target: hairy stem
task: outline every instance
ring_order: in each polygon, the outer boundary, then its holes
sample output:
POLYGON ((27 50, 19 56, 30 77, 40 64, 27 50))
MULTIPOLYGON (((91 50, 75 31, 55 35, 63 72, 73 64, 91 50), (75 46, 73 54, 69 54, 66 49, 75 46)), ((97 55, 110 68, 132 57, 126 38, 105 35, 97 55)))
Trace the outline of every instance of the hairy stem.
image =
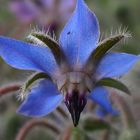
POLYGON ((29 121, 20 129, 18 134, 17 135, 15 140, 24 140, 30 131, 32 129, 36 126, 42 126, 48 128, 53 132, 58 135, 59 133, 60 135, 60 131, 59 128, 58 128, 54 125, 51 123, 49 122, 51 121, 41 120, 37 120, 33 119, 29 121))
POLYGON ((112 99, 115 103, 120 111, 122 119, 123 124, 124 122, 124 127, 128 129, 129 128, 136 128, 136 123, 133 115, 132 114, 132 113, 129 106, 128 105, 123 98, 124 97, 122 97, 116 93, 114 92, 113 92, 111 97, 112 99))
POLYGON ((20 90, 21 86, 17 84, 13 85, 11 85, 0 88, 0 96, 7 94, 11 92, 14 92, 20 90))
POLYGON ((71 138, 72 131, 73 127, 71 126, 69 126, 64 132, 60 140, 70 140, 71 138))
POLYGON ((62 117, 63 115, 63 118, 67 118, 65 119, 69 118, 67 113, 60 107, 58 107, 57 110, 59 113, 59 115, 60 113, 62 117))
POLYGON ((101 140, 109 140, 110 132, 109 130, 105 130, 102 135, 102 136, 101 140))

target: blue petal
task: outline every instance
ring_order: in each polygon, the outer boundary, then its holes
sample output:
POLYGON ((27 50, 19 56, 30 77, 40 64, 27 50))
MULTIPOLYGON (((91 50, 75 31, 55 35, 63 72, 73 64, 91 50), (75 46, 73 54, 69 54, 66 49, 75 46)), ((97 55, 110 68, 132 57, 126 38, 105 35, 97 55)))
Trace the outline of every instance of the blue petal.
POLYGON ((39 86, 34 87, 30 92, 28 97, 27 98, 22 104, 19 108, 17 112, 26 116, 30 116, 39 117, 44 116, 51 112, 62 102, 63 98, 62 94, 60 94, 55 86, 51 81, 47 80, 43 80, 37 85, 39 86))
POLYGON ((107 112, 104 108, 99 106, 98 108, 97 106, 96 113, 99 117, 103 118, 108 115, 111 114, 114 116, 119 115, 119 111, 114 109, 112 109, 112 112, 107 112))
POLYGON ((108 92, 104 87, 100 86, 98 87, 97 87, 90 93, 89 98, 94 102, 95 102, 101 106, 105 111, 110 113, 114 112, 114 109, 113 109, 111 104, 110 101, 108 92))
POLYGON ((0 37, 0 56, 10 65, 15 68, 26 70, 33 70, 47 72, 45 73, 52 74, 57 67, 57 65, 55 61, 54 57, 51 52, 47 47, 36 46, 31 44, 16 40, 9 38, 4 37, 0 37))
POLYGON ((100 33, 99 30, 99 26, 98 21, 94 13, 91 12, 88 8, 84 1, 85 0, 77 0, 77 5, 73 15, 69 21, 64 28, 60 36, 60 42, 61 46, 69 60, 71 64, 76 64, 77 62, 80 66, 81 65, 86 62, 87 59, 91 53, 97 46, 97 45, 99 38, 100 33))
POLYGON ((100 64, 97 70, 97 76, 99 76, 99 79, 105 77, 117 77, 121 76, 130 70, 135 63, 139 60, 139 56, 134 55, 125 53, 107 53, 109 54, 105 55, 100 64))

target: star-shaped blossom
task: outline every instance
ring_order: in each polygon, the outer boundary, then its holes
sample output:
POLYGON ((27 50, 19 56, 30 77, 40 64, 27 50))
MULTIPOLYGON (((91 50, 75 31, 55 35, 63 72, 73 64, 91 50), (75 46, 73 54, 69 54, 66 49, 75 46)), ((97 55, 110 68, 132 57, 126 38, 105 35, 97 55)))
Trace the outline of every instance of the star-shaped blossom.
POLYGON ((18 112, 27 116, 41 117, 46 115, 51 112, 63 101, 64 101, 72 117, 74 125, 77 126, 80 116, 80 115, 89 99, 101 106, 107 112, 114 113, 114 109, 113 109, 109 99, 109 93, 105 86, 116 88, 125 92, 129 93, 129 91, 123 83, 119 82, 116 78, 121 76, 130 70, 135 63, 139 60, 139 56, 125 53, 112 52, 108 52, 113 46, 123 38, 127 36, 124 32, 106 39, 101 42, 99 42, 100 33, 98 20, 93 12, 91 12, 83 0, 77 0, 77 4, 74 12, 72 16, 64 28, 60 35, 59 42, 57 42, 52 38, 45 34, 36 32, 31 33, 28 38, 33 44, 20 41, 9 38, 4 37, 0 37, 0 56, 11 66, 18 69, 29 70, 33 70, 39 72, 32 77, 31 77, 23 87, 24 93, 32 83, 37 80, 43 78, 36 85, 32 87, 22 105, 19 107, 18 112), (112 79, 113 76, 116 79, 112 79))

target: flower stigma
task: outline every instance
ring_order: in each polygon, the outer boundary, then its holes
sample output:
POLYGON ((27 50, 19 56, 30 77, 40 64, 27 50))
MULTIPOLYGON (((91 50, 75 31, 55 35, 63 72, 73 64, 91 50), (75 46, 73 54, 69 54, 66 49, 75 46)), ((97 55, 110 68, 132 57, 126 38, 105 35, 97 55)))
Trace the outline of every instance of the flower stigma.
POLYGON ((92 89, 94 85, 93 86, 93 81, 86 73, 82 72, 67 72, 66 74, 61 77, 57 80, 58 82, 57 84, 59 89, 64 96, 64 100, 65 104, 69 111, 71 115, 73 122, 74 126, 76 127, 78 124, 80 117, 81 113, 83 110, 87 102, 87 93, 88 95, 91 89, 92 89), (60 86, 61 84, 61 88, 60 86))

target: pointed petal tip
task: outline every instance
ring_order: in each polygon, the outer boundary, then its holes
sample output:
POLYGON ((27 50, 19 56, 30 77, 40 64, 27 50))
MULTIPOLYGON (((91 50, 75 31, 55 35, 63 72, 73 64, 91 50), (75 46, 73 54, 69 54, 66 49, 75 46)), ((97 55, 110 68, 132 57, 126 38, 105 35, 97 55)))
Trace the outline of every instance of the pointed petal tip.
POLYGON ((86 61, 93 50, 97 47, 97 42, 98 44, 100 34, 99 27, 98 19, 97 19, 95 14, 90 10, 84 1, 85 0, 77 0, 77 4, 73 14, 69 21, 68 22, 65 26, 62 32, 61 32, 59 41, 64 52, 68 58, 68 59, 71 64, 72 65, 78 62, 77 61, 78 59, 79 63, 79 64, 83 65, 86 61))
POLYGON ((77 0, 76 6, 77 4, 77 6, 83 4, 81 3, 85 3, 85 1, 84 0, 77 0))
POLYGON ((17 40, 12 38, 0 36, 0 57, 2 57, 5 62, 11 66, 18 69, 27 70, 40 71, 50 74, 48 75, 53 75, 55 71, 58 67, 58 66, 55 60, 53 55, 49 50, 47 47, 44 47, 36 46, 32 44, 17 40), (47 66, 48 64, 49 66, 49 67, 47 66))
POLYGON ((99 67, 98 66, 97 72, 99 76, 98 78, 100 79, 104 77, 118 77, 122 76, 130 70, 139 59, 140 57, 140 55, 136 55, 125 53, 119 53, 115 52, 117 53, 110 52, 112 53, 107 53, 101 61, 99 67))

